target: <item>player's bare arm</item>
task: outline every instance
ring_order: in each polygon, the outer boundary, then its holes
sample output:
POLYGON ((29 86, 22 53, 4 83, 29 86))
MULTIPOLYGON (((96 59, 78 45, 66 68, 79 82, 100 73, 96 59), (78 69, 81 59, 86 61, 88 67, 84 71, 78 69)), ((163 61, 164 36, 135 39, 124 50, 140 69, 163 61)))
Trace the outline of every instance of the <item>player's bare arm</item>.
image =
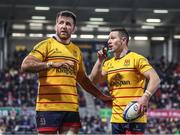
POLYGON ((101 100, 107 102, 105 101, 110 101, 112 100, 110 96, 105 95, 93 85, 91 81, 85 73, 86 72, 78 72, 77 78, 78 82, 84 89, 85 90, 89 93, 98 98, 101 99, 101 100))
POLYGON ((97 60, 92 70, 90 75, 89 76, 90 80, 95 84, 100 83, 106 80, 106 74, 108 74, 104 71, 102 71, 102 63, 99 62, 99 60, 97 60))
POLYGON ((21 66, 21 70, 26 72, 30 72, 34 73, 46 70, 50 68, 57 68, 64 67, 69 68, 69 66, 73 66, 74 64, 75 63, 71 61, 57 62, 43 62, 38 59, 35 57, 31 55, 28 55, 23 61, 21 66))
POLYGON ((90 75, 89 76, 90 80, 95 84, 100 83, 98 82, 102 82, 106 80, 106 75, 108 74, 104 71, 102 71, 102 65, 107 56, 106 53, 106 49, 103 49, 99 51, 98 52, 97 54, 98 58, 92 70, 90 75))
MULTIPOLYGON (((148 105, 149 100, 151 96, 155 93, 159 86, 160 82, 159 76, 158 75, 154 69, 150 69, 152 70, 149 70, 145 72, 144 73, 143 75, 149 80, 148 82, 147 89, 146 89, 144 94, 143 95, 138 101, 141 105, 147 107, 148 105)), ((141 111, 144 111, 144 109, 142 108, 143 110, 141 111)))
POLYGON ((144 97, 145 96, 149 98, 153 95, 158 88, 160 83, 160 80, 158 75, 154 69, 150 69, 152 70, 149 70, 143 73, 145 74, 143 74, 149 81, 148 82, 147 88, 145 91, 144 97))

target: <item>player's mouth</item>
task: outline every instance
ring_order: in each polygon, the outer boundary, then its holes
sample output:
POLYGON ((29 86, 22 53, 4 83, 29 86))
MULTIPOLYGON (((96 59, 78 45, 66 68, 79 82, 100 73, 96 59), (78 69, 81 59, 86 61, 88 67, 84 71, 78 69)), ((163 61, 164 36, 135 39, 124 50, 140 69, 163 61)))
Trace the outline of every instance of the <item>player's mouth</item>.
POLYGON ((61 35, 62 33, 63 35, 68 33, 65 31, 61 31, 61 35))
POLYGON ((112 46, 110 45, 108 45, 108 49, 111 50, 112 50, 112 46))

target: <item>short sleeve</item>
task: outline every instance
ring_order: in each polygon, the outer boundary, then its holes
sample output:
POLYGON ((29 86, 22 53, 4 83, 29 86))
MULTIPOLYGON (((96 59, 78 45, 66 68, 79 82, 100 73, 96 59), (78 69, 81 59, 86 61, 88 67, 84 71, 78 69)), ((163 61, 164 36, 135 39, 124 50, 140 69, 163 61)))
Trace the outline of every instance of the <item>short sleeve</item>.
POLYGON ((34 46, 33 50, 31 51, 29 55, 31 55, 42 61, 46 61, 45 60, 47 56, 47 54, 48 50, 47 52, 48 44, 46 41, 43 41, 34 46))
POLYGON ((109 65, 108 61, 106 61, 103 63, 102 70, 103 71, 108 72, 108 65, 109 65))
POLYGON ((136 66, 137 70, 141 73, 143 73, 153 68, 151 67, 153 66, 151 66, 146 58, 140 55, 141 56, 137 57, 136 62, 136 66))

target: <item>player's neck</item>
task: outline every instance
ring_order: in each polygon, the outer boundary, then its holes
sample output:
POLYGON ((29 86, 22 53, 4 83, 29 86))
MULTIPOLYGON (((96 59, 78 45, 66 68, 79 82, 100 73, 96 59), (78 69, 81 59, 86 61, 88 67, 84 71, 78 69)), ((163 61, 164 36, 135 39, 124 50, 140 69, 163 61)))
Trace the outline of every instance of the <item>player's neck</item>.
POLYGON ((124 57, 128 52, 128 48, 125 48, 122 50, 123 51, 115 54, 115 59, 118 59, 124 57))
POLYGON ((70 43, 70 38, 66 40, 61 39, 56 33, 55 36, 54 36, 57 41, 65 45, 69 45, 70 43))

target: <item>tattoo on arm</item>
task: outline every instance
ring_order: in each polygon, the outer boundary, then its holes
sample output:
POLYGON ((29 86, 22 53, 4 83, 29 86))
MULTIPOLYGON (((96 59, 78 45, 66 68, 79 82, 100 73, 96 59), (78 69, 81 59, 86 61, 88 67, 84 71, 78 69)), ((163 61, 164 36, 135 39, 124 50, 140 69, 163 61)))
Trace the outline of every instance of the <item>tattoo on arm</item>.
POLYGON ((45 70, 47 70, 47 63, 45 62, 43 62, 32 56, 27 56, 24 60, 21 66, 21 69, 26 72, 30 72, 35 73, 45 70))

